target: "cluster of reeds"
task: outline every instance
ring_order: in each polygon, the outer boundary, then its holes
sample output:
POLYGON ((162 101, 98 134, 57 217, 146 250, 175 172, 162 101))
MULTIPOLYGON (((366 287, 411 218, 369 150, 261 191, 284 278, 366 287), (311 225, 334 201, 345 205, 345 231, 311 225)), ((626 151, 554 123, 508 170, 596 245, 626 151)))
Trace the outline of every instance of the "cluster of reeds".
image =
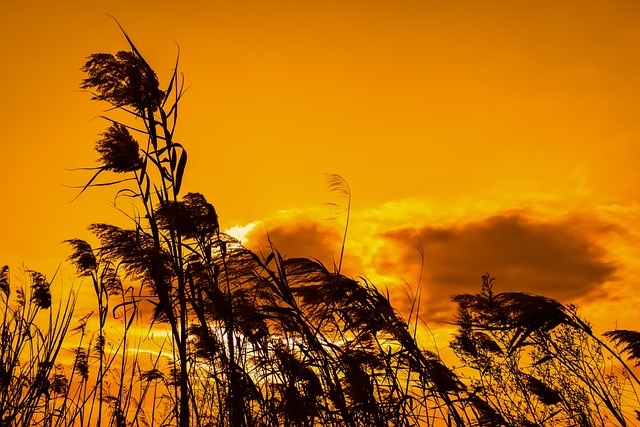
POLYGON ((73 297, 60 304, 57 309, 52 309, 52 301, 50 283, 42 273, 29 270, 24 271, 26 286, 15 286, 11 284, 9 268, 5 265, 0 271, 0 314, 2 321, 0 328, 0 424, 9 426, 14 425, 30 425, 34 420, 55 419, 64 411, 68 389, 68 383, 63 367, 57 361, 70 323, 75 302, 73 297))
MULTIPOLYGON (((80 275, 90 277, 96 292, 99 316, 96 350, 104 347, 109 301, 117 293, 122 294, 120 275, 137 285, 137 291, 121 302, 121 307, 150 304, 153 308, 149 327, 169 330, 166 352, 173 354, 168 360, 158 356, 152 368, 136 379, 154 384, 153 404, 138 403, 139 412, 161 406, 169 408, 162 422, 183 427, 190 425, 243 426, 254 425, 431 425, 437 419, 462 426, 463 422, 454 403, 463 387, 453 372, 433 353, 421 351, 403 318, 391 306, 388 298, 365 280, 353 280, 310 259, 283 259, 274 247, 266 257, 260 257, 220 230, 215 208, 199 193, 180 194, 187 158, 186 149, 173 138, 183 85, 176 67, 166 90, 160 90, 157 76, 125 33, 132 51, 91 55, 83 70, 89 74, 81 86, 92 92, 94 97, 132 115, 140 125, 135 127, 109 119, 111 124, 96 145, 102 163, 82 191, 95 184, 102 173, 109 171, 123 176, 114 182, 133 184, 118 192, 118 197, 128 196, 136 200, 141 214, 133 218, 131 230, 97 223, 90 227, 100 243, 94 251, 86 241, 69 240, 74 250, 72 256, 80 275)), ((101 380, 112 367, 99 350, 97 357, 96 397, 99 413, 107 392, 101 380)), ((156 416, 145 416, 144 420, 153 426, 156 416)), ((116 413, 128 415, 124 407, 116 413)), ((124 362, 117 369, 125 370, 124 362)))
MULTIPOLYGON (((579 317, 575 306, 565 306, 554 300, 542 296, 516 292, 492 293, 492 278, 488 274, 483 277, 482 291, 476 295, 465 294, 454 296, 459 310, 457 319, 458 331, 451 345, 466 368, 466 381, 469 393, 468 402, 475 412, 480 425, 495 426, 584 426, 633 425, 634 420, 640 420, 638 390, 640 383, 633 371, 617 352, 593 334, 590 325, 579 317)), ((617 340, 635 358, 639 347, 638 333, 630 331, 612 331, 605 334, 617 340)))
MULTIPOLYGON (((638 402, 635 392, 638 380, 619 354, 595 336, 574 310, 547 298, 520 293, 493 294, 488 274, 480 294, 456 296, 458 331, 451 345, 464 366, 453 371, 436 354, 421 348, 416 336, 418 304, 405 322, 384 293, 364 279, 353 279, 340 273, 342 258, 332 271, 317 261, 305 258, 284 259, 274 246, 264 255, 255 254, 221 231, 216 210, 201 193, 181 193, 188 152, 173 138, 184 86, 176 65, 166 89, 162 90, 156 74, 123 30, 131 50, 90 56, 83 70, 88 74, 82 85, 97 99, 131 115, 133 125, 107 118, 110 125, 96 144, 101 163, 81 192, 94 185, 125 185, 116 194, 134 201, 137 214, 132 215, 130 229, 101 223, 89 226, 98 244, 76 239, 67 240, 79 276, 95 291, 95 311, 85 315, 70 329, 74 299, 52 314, 48 282, 38 273, 30 272, 30 295, 17 289, 15 302, 11 303, 7 268, 0 275, 0 296, 4 305, 0 374, 0 418, 2 425, 93 426, 427 426, 526 426, 571 425, 580 426, 631 425, 638 402), (55 361, 65 346, 73 360, 66 369, 55 361), (103 183, 98 180, 104 173, 115 173, 119 178, 103 183), (48 326, 41 328, 35 318, 48 316, 48 326)), ((618 330, 609 334, 632 358, 640 355, 639 333, 618 330)), ((334 176, 332 185, 351 197, 346 183, 334 176)))

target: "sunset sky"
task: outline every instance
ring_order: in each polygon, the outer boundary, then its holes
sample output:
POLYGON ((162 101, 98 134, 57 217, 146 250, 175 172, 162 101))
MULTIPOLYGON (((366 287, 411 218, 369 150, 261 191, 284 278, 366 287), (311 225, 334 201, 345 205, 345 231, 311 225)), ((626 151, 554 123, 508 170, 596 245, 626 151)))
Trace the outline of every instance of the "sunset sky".
MULTIPOLYGON (((315 257, 330 264, 340 253, 345 201, 327 188, 326 173, 340 174, 348 181, 354 198, 343 272, 388 288, 398 308, 407 307, 407 294, 419 284, 422 248, 424 258, 422 316, 437 327, 452 317, 451 294, 478 291, 485 271, 496 277, 496 290, 533 292, 580 305, 582 313, 601 330, 617 327, 640 330, 640 251, 640 3, 634 0, 526 1, 331 1, 107 1, 21 1, 0 5, 2 164, 2 208, 0 262, 17 270, 22 264, 51 276, 62 261, 61 282, 78 283, 72 268, 64 262, 70 251, 61 242, 72 237, 90 238, 85 227, 97 221, 128 225, 126 217, 113 206, 114 189, 92 189, 71 202, 91 174, 67 169, 96 165, 95 142, 108 125, 97 117, 107 108, 79 90, 84 61, 90 53, 124 51, 128 46, 108 13, 118 19, 166 85, 180 45, 180 67, 189 89, 182 103, 177 138, 190 152, 184 190, 201 192, 216 206, 223 228, 247 231, 245 243, 258 251, 268 233, 284 255, 315 257)), ((121 200, 116 207, 129 214, 132 208, 121 200)))

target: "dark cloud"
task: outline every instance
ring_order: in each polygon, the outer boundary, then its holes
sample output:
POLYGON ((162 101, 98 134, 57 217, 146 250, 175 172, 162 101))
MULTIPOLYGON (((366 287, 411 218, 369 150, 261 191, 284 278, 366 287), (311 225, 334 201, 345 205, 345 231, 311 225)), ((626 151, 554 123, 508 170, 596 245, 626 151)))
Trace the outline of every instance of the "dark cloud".
POLYGON ((376 255, 375 262, 382 272, 412 276, 403 278, 409 281, 417 275, 416 270, 421 267, 415 244, 421 242, 424 254, 423 296, 421 302, 421 314, 428 320, 450 320, 455 308, 450 300, 452 295, 460 293, 474 293, 480 290, 482 276, 486 271, 496 278, 494 285, 495 291, 519 291, 541 294, 558 300, 564 303, 601 297, 603 283, 615 278, 618 267, 608 259, 608 254, 597 242, 606 232, 615 231, 613 227, 594 219, 577 216, 554 222, 546 222, 530 219, 521 213, 494 216, 480 221, 441 227, 425 227, 416 231, 407 229, 389 232, 384 235, 389 241, 384 250, 376 255))
POLYGON ((247 246, 258 253, 268 250, 269 238, 276 248, 285 258, 304 257, 318 259, 331 270, 338 261, 341 246, 339 233, 334 229, 315 221, 303 218, 298 218, 288 222, 284 222, 273 226, 263 225, 255 227, 247 236, 247 246))

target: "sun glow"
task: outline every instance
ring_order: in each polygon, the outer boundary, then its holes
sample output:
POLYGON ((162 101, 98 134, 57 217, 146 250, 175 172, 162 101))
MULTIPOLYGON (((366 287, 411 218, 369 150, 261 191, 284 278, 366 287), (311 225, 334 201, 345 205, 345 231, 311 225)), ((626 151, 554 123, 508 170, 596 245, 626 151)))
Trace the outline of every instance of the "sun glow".
POLYGON ((252 229, 257 226, 257 222, 251 222, 243 226, 239 226, 241 225, 231 227, 226 230, 225 229, 225 233, 239 240, 243 244, 245 244, 247 240, 247 236, 252 229))

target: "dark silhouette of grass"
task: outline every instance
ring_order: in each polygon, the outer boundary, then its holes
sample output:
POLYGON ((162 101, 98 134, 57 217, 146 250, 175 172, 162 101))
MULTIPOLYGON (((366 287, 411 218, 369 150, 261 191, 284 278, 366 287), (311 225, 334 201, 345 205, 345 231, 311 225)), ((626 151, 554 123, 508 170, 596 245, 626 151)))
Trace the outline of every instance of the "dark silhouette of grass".
MULTIPOLYGON (((125 32, 131 51, 91 55, 83 69, 88 76, 81 85, 97 99, 133 116, 138 128, 109 119, 110 125, 96 144, 101 163, 80 193, 95 185, 124 185, 116 195, 134 200, 138 214, 131 217, 131 229, 105 224, 90 225, 98 245, 71 238, 71 262, 95 291, 95 311, 78 318, 70 328, 75 299, 53 310, 49 284, 42 274, 28 271, 29 290, 11 289, 8 268, 0 270, 0 298, 3 305, 2 344, 0 351, 0 421, 5 426, 353 426, 580 426, 631 425, 638 415, 637 378, 618 353, 593 334, 589 325, 578 316, 577 309, 545 297, 516 292, 493 294, 490 275, 486 275, 480 293, 454 296, 459 310, 451 345, 463 367, 451 369, 438 355, 422 348, 417 340, 418 304, 405 319, 392 307, 388 296, 364 279, 353 279, 340 273, 348 226, 351 194, 345 180, 333 175, 329 184, 348 198, 347 216, 340 258, 332 271, 318 261, 306 258, 284 259, 273 245, 265 256, 254 253, 220 230, 217 212, 201 193, 180 193, 187 162, 187 150, 173 138, 184 86, 176 65, 166 89, 125 32), (66 347, 74 362, 64 366, 57 358, 66 347), (102 174, 115 174, 117 178, 101 183, 102 174)), ((638 332, 614 330, 607 335, 635 360, 638 355, 638 332)))
POLYGON ((3 425, 29 425, 41 419, 46 419, 55 415, 57 411, 63 410, 68 384, 62 366, 56 363, 69 327, 75 302, 74 296, 53 310, 49 282, 42 273, 25 269, 26 286, 11 286, 9 268, 5 265, 0 272, 0 300, 2 321, 0 333, 2 339, 0 343, 0 419, 3 425))
MULTIPOLYGON (((459 309, 457 320, 458 330, 452 345, 459 358, 471 369, 467 379, 473 397, 472 404, 488 425, 578 425, 583 426, 630 425, 629 416, 639 405, 636 389, 640 382, 618 354, 593 334, 590 326, 578 316, 576 306, 566 307, 556 301, 542 296, 511 292, 494 294, 491 285, 493 279, 488 274, 482 277, 484 281, 482 291, 474 295, 457 295, 454 299, 459 309)), ((614 337, 629 337, 616 331, 607 334, 614 337)))

